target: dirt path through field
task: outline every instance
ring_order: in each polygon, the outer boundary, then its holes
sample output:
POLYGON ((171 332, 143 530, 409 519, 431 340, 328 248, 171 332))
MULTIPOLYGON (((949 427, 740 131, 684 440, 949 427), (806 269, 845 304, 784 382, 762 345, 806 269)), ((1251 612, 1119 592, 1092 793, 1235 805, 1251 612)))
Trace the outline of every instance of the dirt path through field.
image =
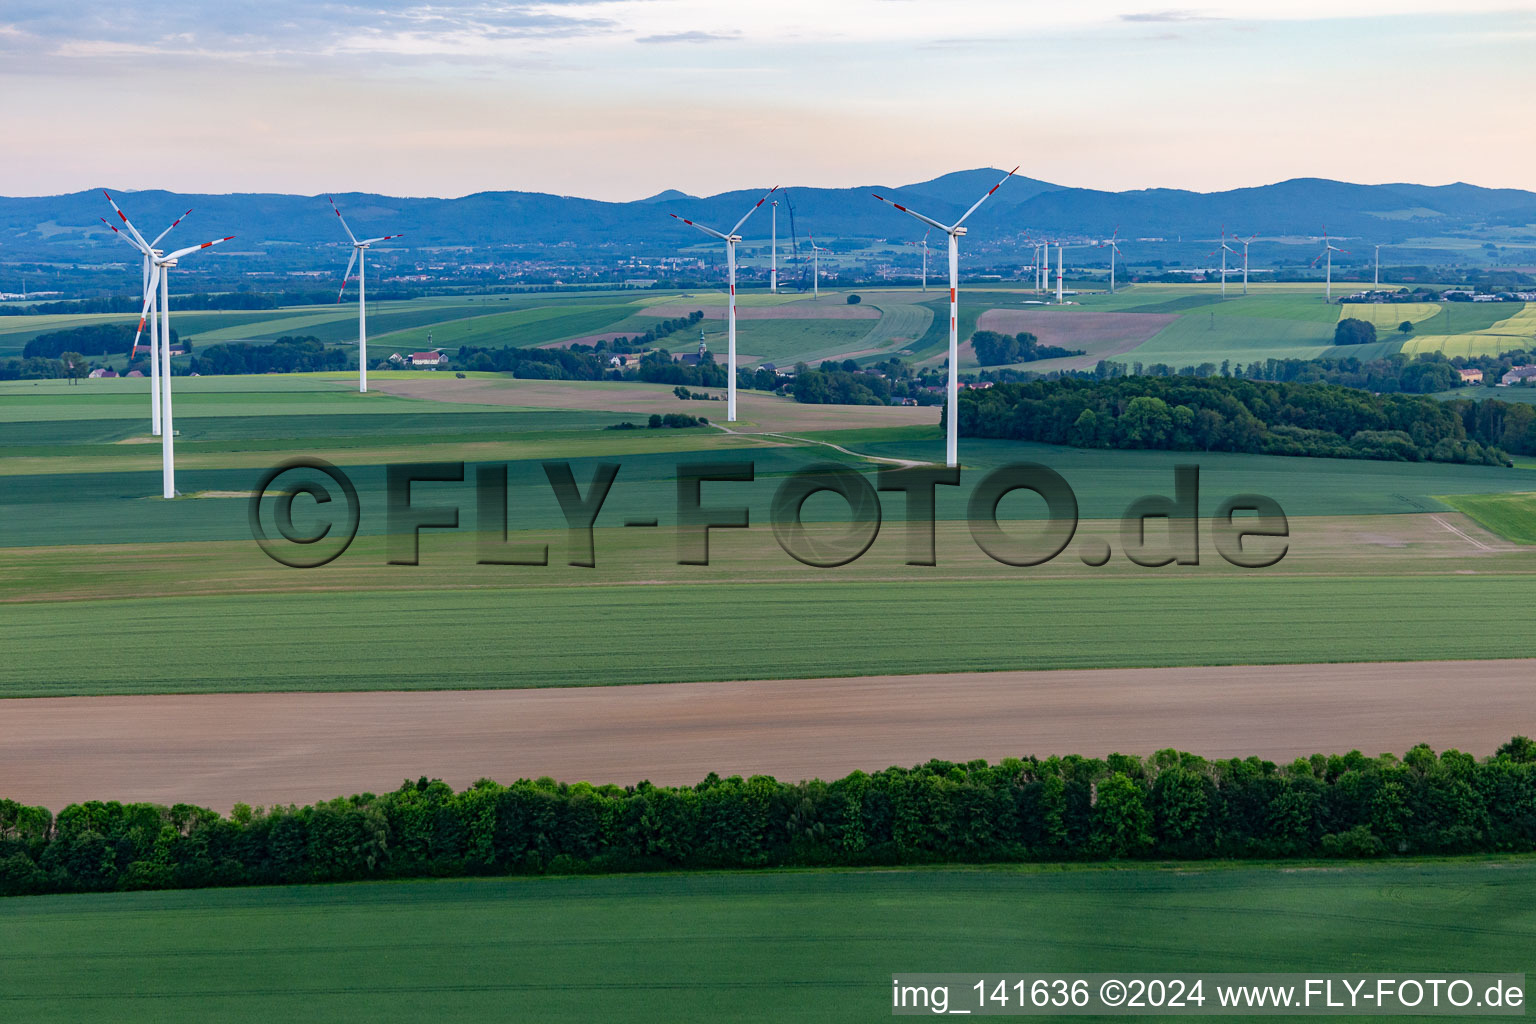
POLYGON ((534 690, 58 698, 0 701, 0 795, 56 809, 86 799, 185 801, 226 811, 235 803, 307 802, 368 790, 378 792, 425 773, 462 787, 478 778, 552 777, 596 782, 692 784, 711 771, 800 779, 944 758, 957 760, 1051 753, 1145 753, 1171 746, 1213 757, 1255 754, 1279 761, 1314 752, 1402 752, 1418 741, 1487 755, 1513 734, 1536 731, 1536 659, 1521 660, 951 674, 534 690))

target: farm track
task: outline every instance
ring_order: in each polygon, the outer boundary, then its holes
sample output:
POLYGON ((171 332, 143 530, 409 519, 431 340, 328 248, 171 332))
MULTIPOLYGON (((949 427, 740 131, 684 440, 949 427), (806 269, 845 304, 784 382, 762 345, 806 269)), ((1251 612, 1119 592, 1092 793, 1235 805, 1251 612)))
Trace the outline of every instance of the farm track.
POLYGON ((0 720, 0 773, 6 797, 53 808, 88 799, 188 802, 226 811, 237 801, 271 805, 388 789, 424 774, 462 787, 479 778, 553 777, 602 783, 692 784, 711 772, 803 779, 926 761, 1056 754, 1148 753, 1171 746, 1213 758, 1256 755, 1281 762, 1316 752, 1402 752, 1419 742, 1483 753, 1535 725, 1530 694, 1536 659, 934 674, 539 690, 234 694, 6 700, 0 720))

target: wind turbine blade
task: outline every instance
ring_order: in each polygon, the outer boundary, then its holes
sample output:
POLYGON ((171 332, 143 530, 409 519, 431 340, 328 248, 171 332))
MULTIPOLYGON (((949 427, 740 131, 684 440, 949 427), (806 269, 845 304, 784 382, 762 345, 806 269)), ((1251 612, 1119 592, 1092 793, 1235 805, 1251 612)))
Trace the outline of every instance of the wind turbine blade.
POLYGON ((122 233, 119 229, 104 218, 100 218, 104 224, 108 227, 119 237, 139 251, 147 256, 148 254, 148 247, 141 244, 129 236, 122 233))
POLYGON ((231 239, 236 236, 225 236, 225 237, 206 242, 199 245, 191 246, 174 252, 164 257, 165 261, 176 260, 187 255, 231 239))
POLYGON ((876 199, 889 205, 947 234, 951 233, 951 228, 937 221, 909 209, 900 204, 876 194, 872 194, 876 199))
POLYGON ((674 214, 668 215, 711 236, 723 240, 729 240, 727 235, 716 230, 692 221, 674 214))
POLYGON ((359 244, 364 245, 369 245, 380 242, 397 238, 402 237, 403 233, 399 234, 384 236, 362 240, 359 244))
POLYGON ((775 192, 778 190, 778 186, 774 186, 736 223, 729 233, 731 235, 735 235, 748 218, 775 192))
POLYGON ((183 219, 193 211, 190 209, 174 221, 151 243, 151 248, 157 245, 171 231, 180 224, 183 219))
POLYGON ((973 213, 1004 183, 1017 172, 1018 168, 1017 166, 1006 175, 983 196, 960 218, 956 222, 954 226, 958 227, 973 213))
POLYGON ((140 318, 134 339, 133 348, 130 354, 130 360, 136 356, 139 340, 147 320, 151 306, 155 300, 161 270, 157 263, 153 268, 145 296, 140 318))
POLYGON ((335 203, 333 198, 328 196, 328 200, 346 232, 353 243, 357 245, 357 239, 350 229, 335 203))
POLYGON ((346 269, 338 296, 337 302, 341 303, 345 290, 346 286, 350 278, 351 271, 357 259, 360 250, 356 247, 354 247, 346 269))
POLYGON ((143 248, 150 248, 109 194, 104 189, 103 194, 107 200, 134 237, 143 248))

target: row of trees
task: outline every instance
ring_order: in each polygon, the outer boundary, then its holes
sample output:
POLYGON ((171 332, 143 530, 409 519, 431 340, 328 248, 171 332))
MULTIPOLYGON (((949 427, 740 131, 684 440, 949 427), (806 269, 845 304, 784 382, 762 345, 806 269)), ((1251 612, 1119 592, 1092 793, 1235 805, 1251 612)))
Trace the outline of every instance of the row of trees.
POLYGON ((222 343, 210 345, 190 360, 188 372, 203 375, 258 374, 346 370, 355 367, 355 354, 343 348, 329 347, 313 336, 282 336, 270 344, 222 343))
POLYGON ((980 330, 973 333, 970 340, 979 363, 984 366, 999 366, 1008 364, 1082 355, 1084 350, 1039 344, 1038 339, 1032 332, 1021 332, 1015 335, 1008 335, 988 330, 980 330))
POLYGON ((704 314, 702 310, 696 310, 683 317, 664 319, 640 335, 615 338, 611 341, 601 339, 589 346, 582 343, 575 343, 568 347, 575 350, 599 352, 630 353, 650 348, 655 342, 678 331, 695 326, 703 320, 704 314))
MULTIPOLYGON (((74 352, 89 356, 112 355, 128 355, 132 349, 137 327, 136 322, 107 324, 92 324, 39 335, 28 341, 23 350, 23 357, 59 358, 66 352, 74 352)), ((176 327, 169 331, 172 348, 183 347, 176 327)), ((140 338, 141 347, 148 344, 150 339, 147 330, 140 338)))
POLYGON ((677 869, 1158 858, 1281 858, 1536 851, 1536 743, 1517 737, 1488 759, 1416 747, 1404 756, 1318 755, 1283 766, 1255 758, 1213 761, 1167 749, 1147 759, 1128 756, 1006 759, 997 764, 935 761, 825 782, 710 776, 694 787, 564 785, 547 778, 502 785, 485 779, 460 792, 424 778, 381 796, 365 794, 306 807, 236 808, 228 818, 196 806, 91 802, 67 807, 54 817, 45 809, 0 800, 0 894, 174 888, 481 874, 608 872, 677 869))
POLYGON ((1524 404, 1484 401, 1441 401, 1421 396, 1381 395, 1320 383, 1268 383, 1231 378, 1119 377, 1024 382, 962 392, 959 408, 961 435, 1090 447, 1228 451, 1270 454, 1507 465, 1506 451, 1536 453, 1536 412, 1524 404))

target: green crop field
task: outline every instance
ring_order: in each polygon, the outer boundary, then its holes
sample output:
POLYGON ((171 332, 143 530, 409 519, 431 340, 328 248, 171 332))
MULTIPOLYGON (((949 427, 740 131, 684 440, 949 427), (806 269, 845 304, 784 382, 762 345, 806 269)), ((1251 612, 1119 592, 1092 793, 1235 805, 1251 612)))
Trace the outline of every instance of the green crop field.
POLYGON ((1449 568, 1422 575, 1296 577, 1292 575, 1054 578, 925 583, 890 568, 902 585, 825 581, 737 584, 539 586, 538 567, 503 567, 502 586, 448 591, 410 589, 412 578, 432 569, 398 566, 399 590, 302 593, 20 603, 5 608, 10 655, 0 666, 0 697, 91 694, 539 687, 712 680, 1097 667, 1456 659, 1488 656, 1488 638, 1524 629, 1530 574, 1455 576, 1449 568), (87 639, 104 630, 110 634, 111 659, 87 639), (402 619, 433 624, 426 632, 399 628, 402 619), (730 644, 704 649, 705 636, 729 636, 730 644), (1370 615, 1341 615, 1341 609, 1368 609, 1370 615))
POLYGON ((891 975, 906 972, 1526 972, 1536 954, 1536 866, 1529 859, 1472 861, 1106 869, 1001 868, 503 879, 11 898, 0 902, 0 1018, 33 1021, 195 1021, 346 1020, 563 1021, 880 1020, 889 1018, 891 975))
MULTIPOLYGON (((769 361, 785 367, 800 361, 813 362, 860 348, 862 340, 879 321, 844 319, 755 319, 737 321, 737 351, 742 363, 769 361)), ((723 361, 727 349, 727 329, 723 320, 704 321, 705 340, 718 361, 723 361)), ((684 330, 659 343, 674 353, 692 351, 696 348, 698 337, 684 330)))
POLYGON ((1536 493, 1515 493, 1511 494, 1474 494, 1441 496, 1441 500, 1467 515, 1486 528, 1504 538, 1519 544, 1536 545, 1536 493))

